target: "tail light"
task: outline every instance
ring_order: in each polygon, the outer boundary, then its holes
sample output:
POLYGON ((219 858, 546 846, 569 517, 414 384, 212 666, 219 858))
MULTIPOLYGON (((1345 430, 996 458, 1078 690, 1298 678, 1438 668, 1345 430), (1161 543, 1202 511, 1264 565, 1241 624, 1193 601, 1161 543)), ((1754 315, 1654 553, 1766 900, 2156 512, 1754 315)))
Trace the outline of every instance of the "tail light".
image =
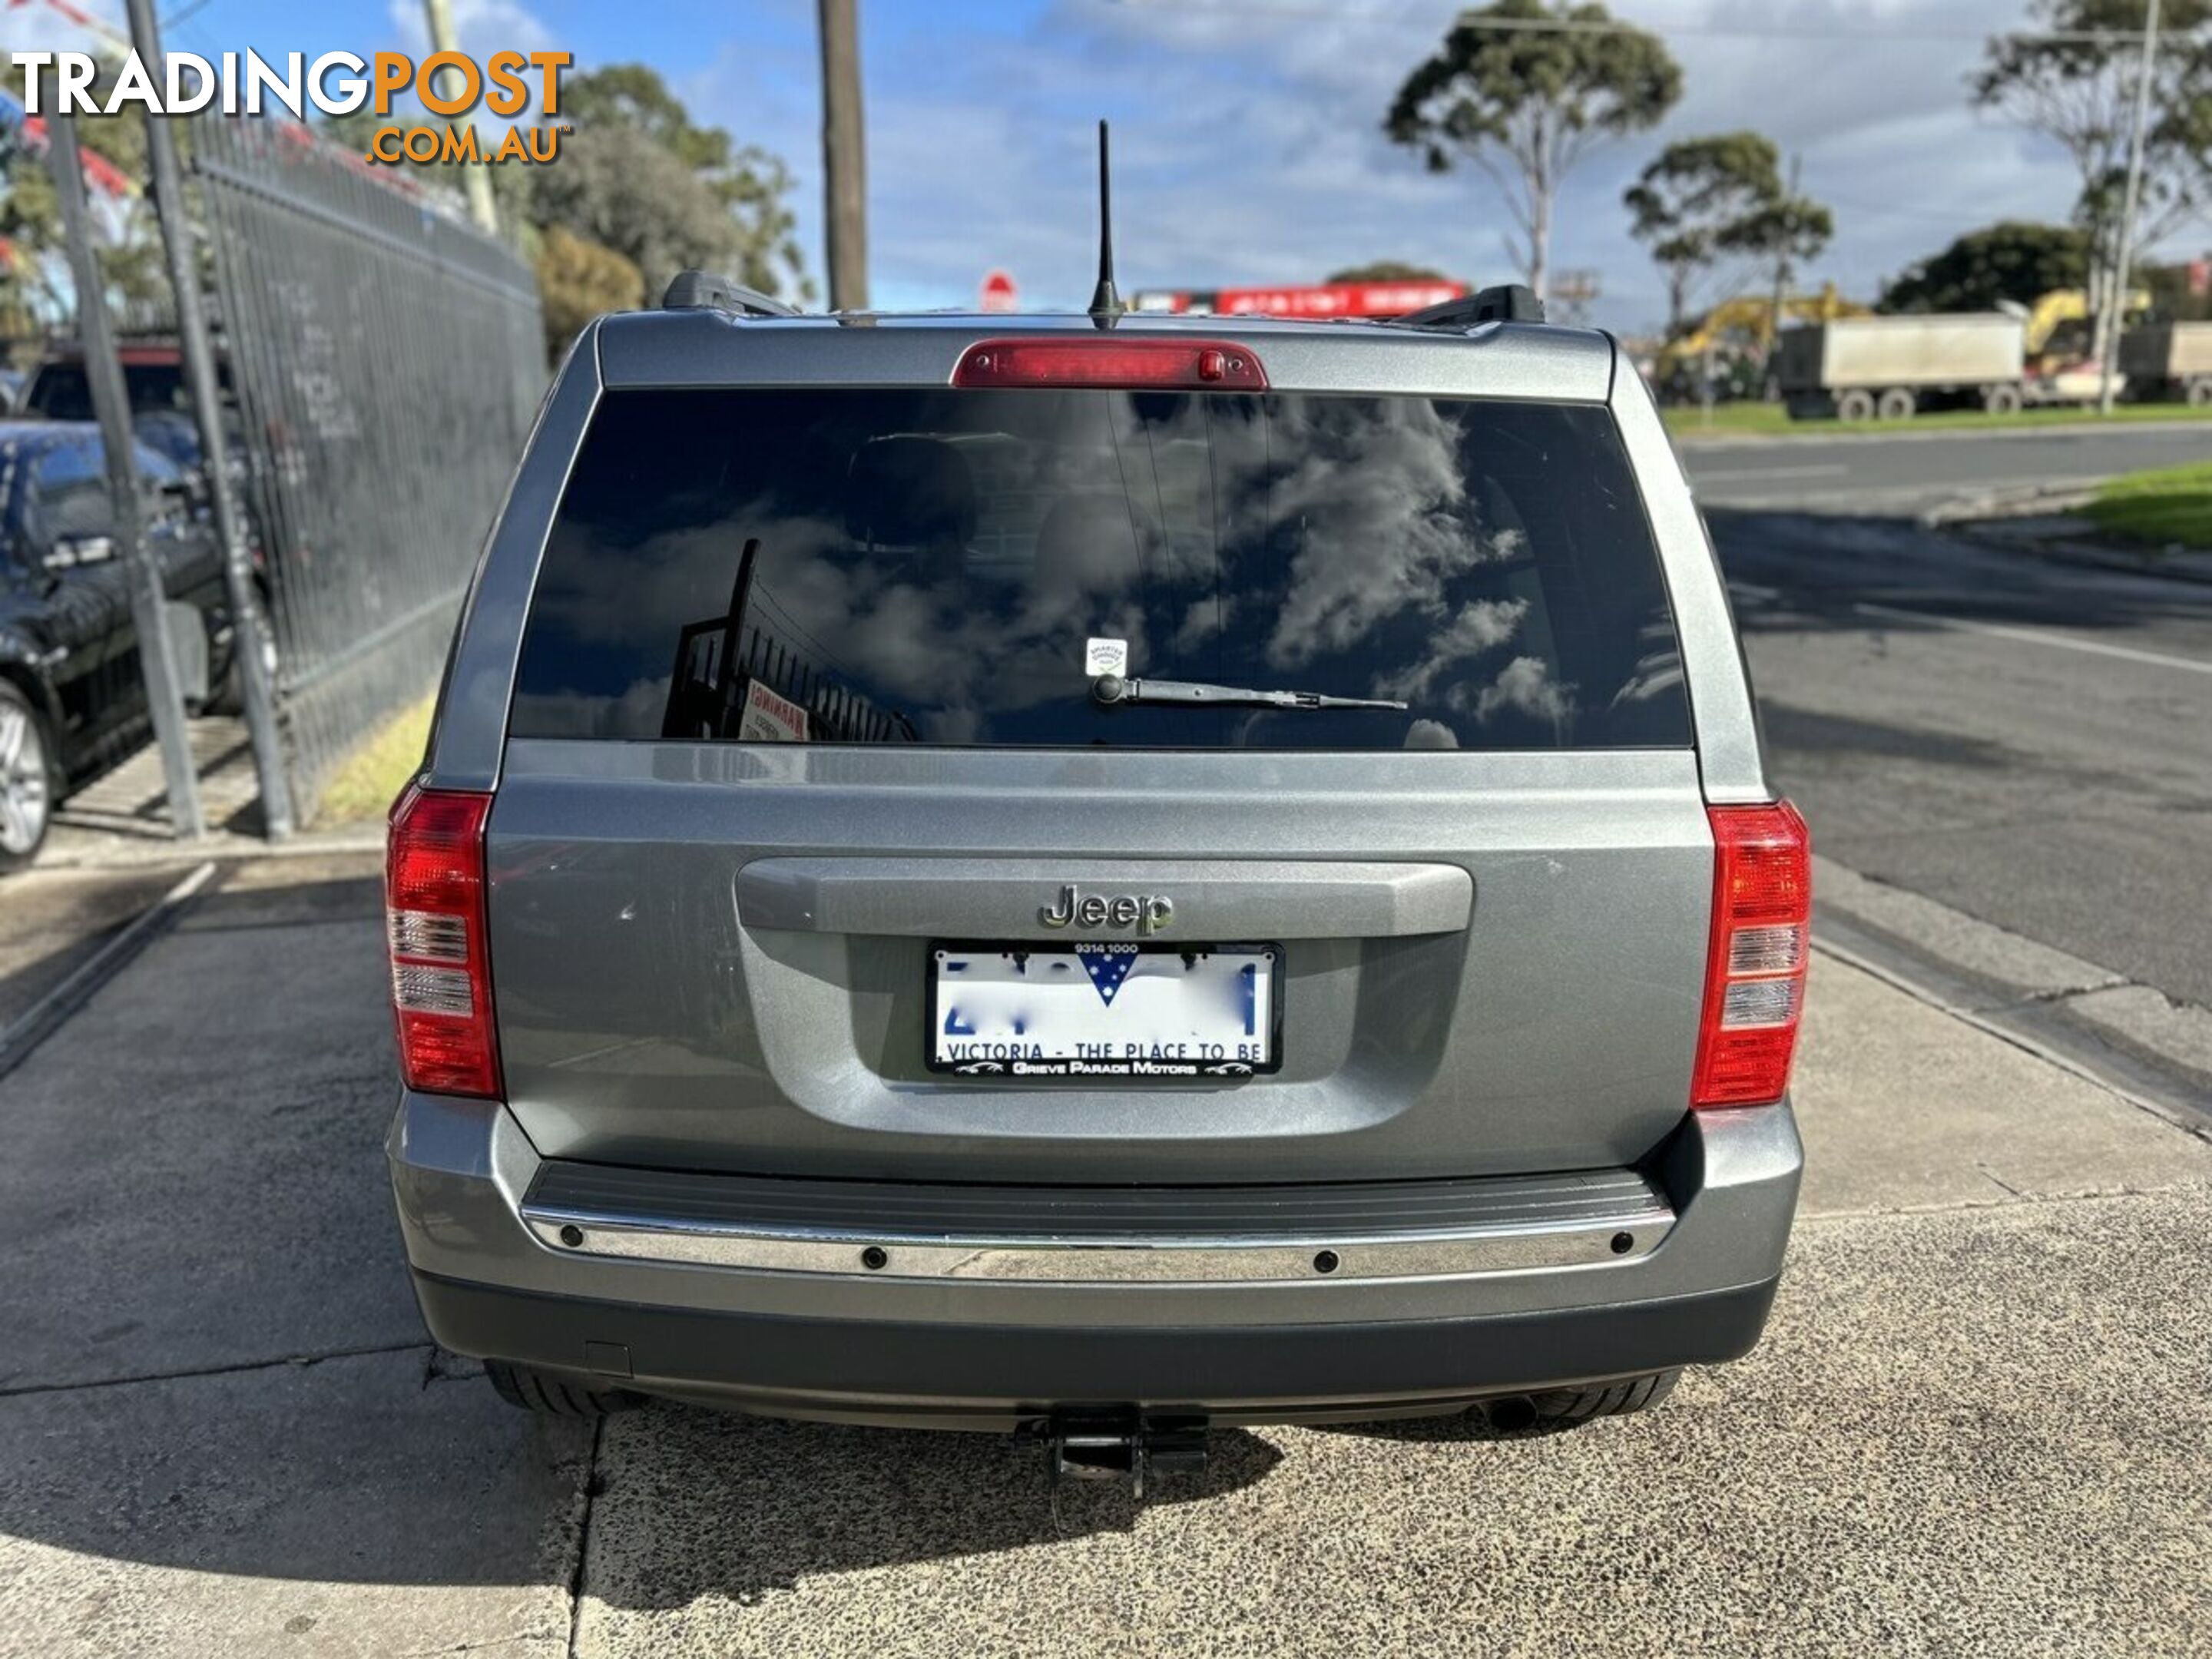
POLYGON ((1807 825, 1787 801, 1771 805, 1708 807, 1715 842, 1715 879, 1711 941, 1691 1104, 1701 1109, 1767 1103, 1781 1099, 1788 1085, 1803 1005, 1810 920, 1810 845, 1807 825))
POLYGON ((392 991, 402 1073, 407 1086, 422 1091, 496 1098, 503 1092, 491 1003, 486 921, 483 830, 492 797, 483 793, 427 790, 410 785, 395 803, 390 817, 386 869, 386 916, 392 991))
POLYGON ((1257 392, 1268 388, 1263 367, 1249 347, 1216 340, 1183 339, 1170 336, 1132 337, 1107 334, 1093 337, 996 339, 977 342, 964 351, 952 374, 952 386, 965 388, 1094 388, 1257 392))

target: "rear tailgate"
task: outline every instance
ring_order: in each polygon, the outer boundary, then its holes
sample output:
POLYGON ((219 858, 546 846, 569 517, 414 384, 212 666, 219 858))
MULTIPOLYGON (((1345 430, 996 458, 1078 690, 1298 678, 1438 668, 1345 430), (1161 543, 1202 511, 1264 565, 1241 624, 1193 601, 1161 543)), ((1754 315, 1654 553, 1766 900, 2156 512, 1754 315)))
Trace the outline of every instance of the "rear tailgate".
MULTIPOLYGON (((944 387, 629 390, 604 396, 549 540, 532 605, 488 847, 495 1000, 509 1101, 546 1157, 769 1174, 1089 1184, 1355 1180, 1617 1167, 1648 1152, 1682 1118, 1697 1042, 1713 860, 1677 644, 1651 536, 1610 414, 1602 405, 1188 389, 956 391, 944 387), (1174 945, 1156 967, 1197 983, 1209 952, 1261 967, 1259 1064, 1110 1078, 947 1070, 982 1005, 947 990, 953 972, 1073 963, 1077 944, 1174 945), (1127 675, 1403 702, 1403 710, 1100 706, 1090 677, 1118 654, 1127 675)), ((1120 963, 1093 975, 1091 1024, 1112 1031, 1120 963)))
POLYGON ((1711 889, 1711 837, 1688 756, 1096 756, 662 748, 538 741, 514 744, 490 829, 492 949, 503 1058, 513 1108, 545 1156, 759 1172, 1077 1182, 1358 1179, 1620 1166, 1650 1149, 1683 1115, 1696 1040, 1711 889), (1038 918, 1067 882, 1102 892, 1164 891, 1176 901, 1174 931, 1194 944, 1265 938, 1283 949, 1281 1070, 1238 1081, 1085 1084, 939 1076, 927 1070, 932 940, 978 936, 1060 945, 1038 918), (1191 860, 1194 847, 1236 856, 1191 860))

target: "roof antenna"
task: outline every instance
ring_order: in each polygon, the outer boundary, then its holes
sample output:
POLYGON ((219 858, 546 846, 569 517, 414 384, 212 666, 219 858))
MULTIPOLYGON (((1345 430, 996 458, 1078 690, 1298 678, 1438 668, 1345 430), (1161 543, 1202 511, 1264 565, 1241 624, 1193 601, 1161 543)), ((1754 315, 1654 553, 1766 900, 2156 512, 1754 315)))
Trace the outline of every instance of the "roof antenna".
POLYGON ((1094 324, 1102 328, 1110 328, 1125 309, 1115 289, 1113 265, 1109 127, 1103 118, 1098 123, 1100 216, 1100 244, 1098 280, 1088 309, 1094 324))

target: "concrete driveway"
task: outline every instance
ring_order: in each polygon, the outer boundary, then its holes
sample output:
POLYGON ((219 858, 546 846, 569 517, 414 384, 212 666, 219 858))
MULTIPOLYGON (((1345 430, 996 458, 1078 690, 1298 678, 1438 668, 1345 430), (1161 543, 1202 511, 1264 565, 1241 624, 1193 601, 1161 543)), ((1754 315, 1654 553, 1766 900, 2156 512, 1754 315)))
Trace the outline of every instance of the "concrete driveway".
POLYGON ((1048 1490, 1034 1454, 994 1440, 781 1425, 658 1408, 591 1429, 532 1422, 425 1341, 404 1281, 380 1155, 391 1094, 373 861, 292 859, 240 866, 0 1083, 0 1651, 10 1654, 1137 1654, 2184 1653, 2212 1642, 2212 1144, 1830 957, 1818 961, 1799 1100, 1812 1159, 1803 1219, 1768 1340, 1740 1365, 1691 1377, 1660 1413, 1562 1433, 1498 1437, 1464 1423, 1220 1434, 1210 1471, 1140 1506, 1109 1488, 1048 1490))

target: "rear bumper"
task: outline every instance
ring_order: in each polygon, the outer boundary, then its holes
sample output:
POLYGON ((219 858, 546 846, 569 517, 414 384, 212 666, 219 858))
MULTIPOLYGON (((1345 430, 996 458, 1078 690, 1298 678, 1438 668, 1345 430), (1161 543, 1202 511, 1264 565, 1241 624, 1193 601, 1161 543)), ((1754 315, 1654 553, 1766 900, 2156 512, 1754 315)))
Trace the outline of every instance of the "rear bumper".
POLYGON ((535 1295, 416 1274, 416 1288, 429 1331, 447 1349, 574 1372, 588 1354, 597 1382, 772 1414, 892 1424, 1008 1429, 1060 1407, 1103 1405, 1231 1423, 1359 1419, 1740 1357, 1758 1340, 1775 1291, 1775 1281, 1663 1301, 1491 1317, 1312 1325, 1116 1329, 842 1321, 716 1313, 535 1295))
MULTIPOLYGON (((1352 1416, 1732 1359, 1757 1340, 1783 1264, 1802 1162, 1789 1106, 1690 1115, 1642 1174, 1669 1222, 1658 1241, 1614 1258, 1549 1260, 1542 1251, 1518 1255, 1492 1231, 1475 1249, 1402 1273, 1387 1255, 1374 1275, 1354 1274, 1364 1248, 1345 1248, 1340 1276, 1085 1279, 1060 1265, 1042 1279, 855 1270, 849 1252, 801 1258, 806 1270, 708 1259, 649 1259, 599 1248, 596 1232, 567 1250, 525 1204, 542 1162, 504 1106, 406 1094, 388 1144, 400 1220, 427 1324, 448 1349, 600 1377, 610 1384, 785 1414, 998 1426, 1062 1404, 1116 1404, 1197 1412, 1224 1421, 1352 1416)), ((1276 1239, 1287 1254, 1342 1243, 1318 1231, 1310 1242, 1276 1239)))

